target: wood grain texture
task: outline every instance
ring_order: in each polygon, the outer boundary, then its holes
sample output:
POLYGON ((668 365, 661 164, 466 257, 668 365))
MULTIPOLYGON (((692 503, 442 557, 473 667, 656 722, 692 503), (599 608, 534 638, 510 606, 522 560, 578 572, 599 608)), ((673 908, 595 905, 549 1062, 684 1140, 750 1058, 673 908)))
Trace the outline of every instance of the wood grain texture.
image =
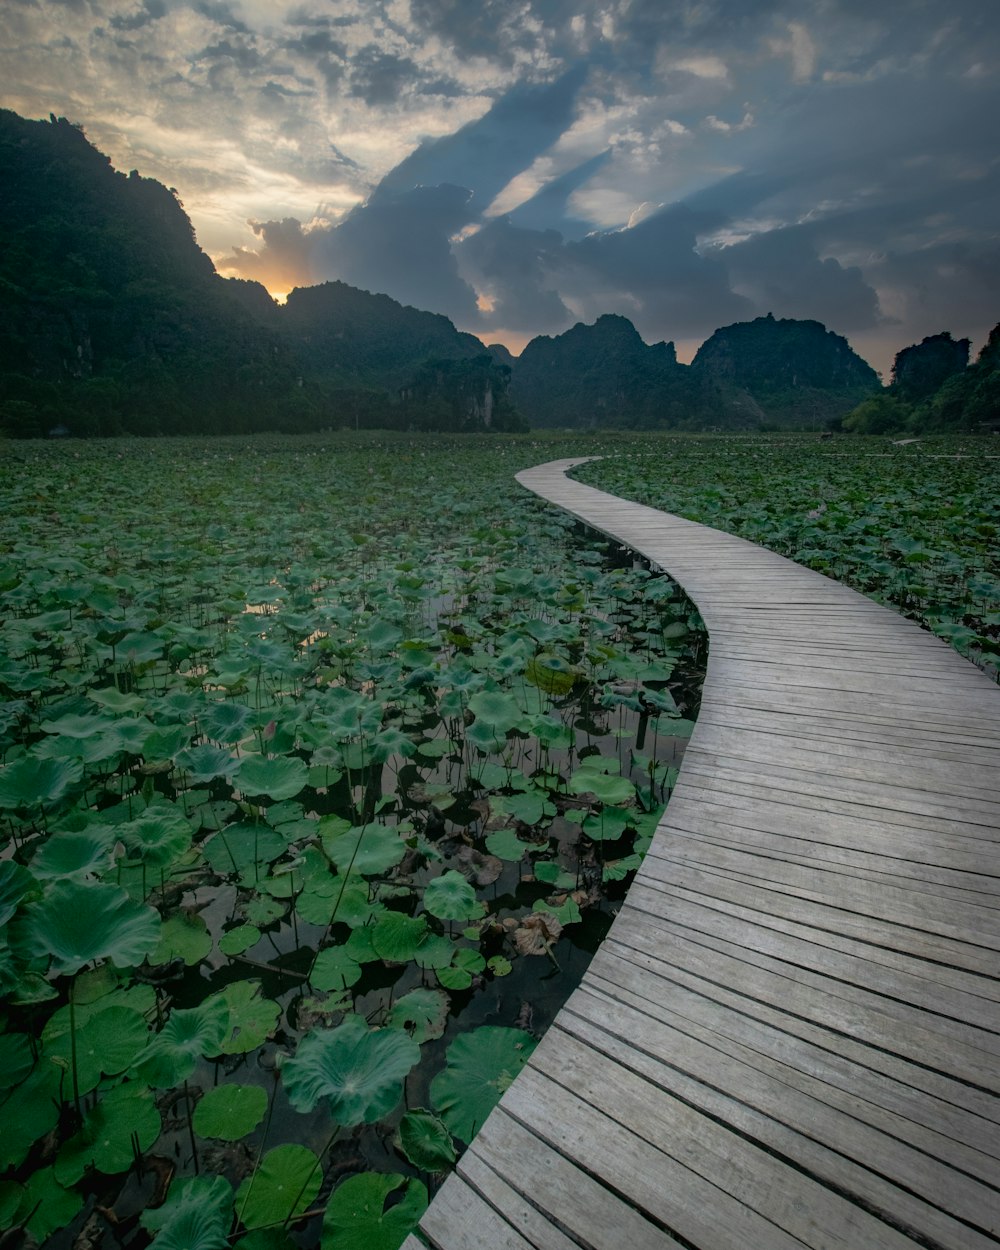
POLYGON ((672 800, 628 897, 585 977, 439 1194, 404 1250, 510 1247, 519 1250, 657 1250, 678 1245, 699 1250, 983 1250, 1000 1245, 1000 736, 1000 688, 937 639, 875 602, 751 543, 574 482, 564 475, 576 461, 557 461, 518 474, 521 484, 671 574, 695 601, 710 633, 709 660, 702 707, 672 800))

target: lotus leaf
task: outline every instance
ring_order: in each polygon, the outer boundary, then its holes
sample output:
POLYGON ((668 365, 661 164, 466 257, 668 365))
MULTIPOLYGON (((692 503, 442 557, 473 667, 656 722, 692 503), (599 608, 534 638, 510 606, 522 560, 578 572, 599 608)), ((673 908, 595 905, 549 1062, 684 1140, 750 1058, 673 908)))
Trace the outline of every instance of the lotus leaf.
POLYGON ((16 1087, 31 1070, 34 1065, 32 1042, 26 1033, 0 1033, 0 1091, 16 1087))
MULTIPOLYGON (((245 823, 235 823, 227 826, 207 839, 203 846, 205 857, 215 872, 222 876, 244 873, 258 865, 266 865, 276 860, 286 851, 285 841, 277 831, 266 825, 245 823)), ((303 884, 300 876, 299 887, 303 884)))
POLYGON ((443 1122, 427 1109, 417 1108, 406 1113, 401 1120, 397 1134, 398 1144, 407 1159, 420 1170, 430 1172, 442 1172, 458 1159, 452 1138, 443 1122))
POLYGON ((635 798, 635 788, 627 779, 609 774, 594 767, 584 767, 577 769, 570 778, 567 789, 574 794, 593 794, 597 800, 604 804, 617 805, 631 801, 635 798))
POLYGON ((141 963, 155 948, 159 939, 160 918, 153 909, 131 901, 124 890, 108 884, 55 881, 48 886, 41 900, 28 904, 9 926, 14 947, 27 959, 51 957, 50 975, 73 974, 93 959, 109 959, 119 968, 141 963))
POLYGON ((514 943, 519 954, 526 955, 548 955, 562 933, 562 923, 553 915, 546 912, 533 912, 523 918, 514 933, 514 943))
POLYGON ((146 699, 136 693, 124 693, 114 686, 88 690, 85 695, 90 701, 117 715, 125 715, 142 711, 146 705, 146 699))
POLYGON ((228 1012, 228 1028, 218 1049, 206 1052, 210 1057, 217 1054, 227 1055, 246 1054, 257 1049, 270 1035, 277 1023, 281 1010, 277 1003, 262 996, 260 981, 242 980, 233 983, 205 1000, 204 1006, 209 1003, 222 1003, 228 1012))
POLYGON ((485 906, 476 899, 475 890, 460 872, 451 870, 428 882, 424 892, 424 907, 432 915, 444 920, 459 921, 477 918, 485 912, 485 906))
POLYGON ((249 709, 239 702, 215 702, 200 718, 200 728, 210 739, 227 744, 239 742, 249 733, 253 718, 249 709))
POLYGON ((537 900, 533 905, 533 913, 545 913, 555 917, 563 926, 581 921, 581 913, 578 903, 571 897, 565 897, 561 904, 554 904, 544 899, 537 900))
POLYGON ((200 1100, 194 1110, 193 1125, 195 1132, 202 1136, 228 1141, 237 1141, 254 1131, 264 1117, 267 1107, 267 1094, 262 1087, 255 1085, 222 1084, 207 1092, 200 1100))
POLYGON ((371 935, 373 950, 379 958, 389 962, 406 963, 415 958, 417 952, 429 933, 426 917, 412 918, 401 913, 393 911, 385 911, 378 919, 371 935))
POLYGON ((23 1186, 16 1181, 0 1181, 0 1230, 6 1231, 16 1226, 19 1212, 24 1211, 23 1202, 25 1191, 23 1186))
POLYGON ((582 823, 582 831, 594 841, 613 841, 620 838, 630 823, 630 814, 623 809, 604 806, 600 812, 587 816, 582 823))
POLYGON ((332 1194, 325 1213, 320 1244, 321 1250, 398 1250, 422 1216, 428 1204, 426 1187, 418 1180, 393 1173, 387 1174, 368 1172, 344 1180, 332 1194), (403 1196, 386 1210, 385 1205, 389 1195, 402 1186, 403 1196))
POLYGON ((435 934, 429 934, 421 943, 415 954, 414 959, 417 965, 424 970, 433 969, 439 969, 447 966, 451 963, 454 952, 454 943, 447 937, 435 934))
POLYGON ((233 1190, 224 1176, 194 1177, 175 1180, 172 1184, 166 1200, 160 1208, 146 1208, 141 1217, 142 1226, 157 1234, 154 1243, 158 1250, 229 1250, 228 1234, 232 1219, 233 1190))
POLYGON ((403 996, 390 1008, 386 1020, 388 1026, 406 1030, 417 1044, 441 1037, 445 1031, 449 1008, 449 997, 443 991, 423 988, 418 988, 403 996))
POLYGON ((55 1174, 60 1183, 67 1185, 75 1183, 91 1165, 106 1174, 117 1174, 131 1167, 134 1161, 133 1138, 137 1137, 140 1150, 148 1150, 160 1135, 161 1118, 148 1089, 135 1083, 127 1083, 111 1089, 85 1117, 81 1130, 64 1144, 55 1162, 55 1174))
POLYGON ((340 872, 367 875, 381 874, 400 862, 407 851, 406 843, 396 829, 376 823, 350 827, 345 831, 329 833, 327 822, 322 822, 324 827, 322 836, 325 849, 340 872))
POLYGON ((546 815, 550 816, 554 814, 555 808, 546 798, 543 792, 533 789, 529 792, 513 795, 495 796, 491 803, 491 809, 494 814, 506 813, 526 825, 533 826, 539 824, 546 815))
POLYGON ((519 863, 528 852, 540 852, 546 848, 542 845, 520 839, 512 829, 503 829, 487 836, 486 845, 491 854, 507 862, 519 863))
POLYGON ((50 1131, 57 1124, 61 1100, 61 1078, 65 1075, 65 1071, 49 1063, 39 1063, 13 1088, 2 1104, 3 1131, 0 1135, 0 1169, 20 1165, 34 1142, 50 1131))
POLYGON ((192 1075, 199 1057, 219 1054, 230 1029, 229 1008, 220 995, 214 995, 195 1008, 173 1010, 163 1027, 148 1047, 138 1066, 138 1071, 153 1087, 168 1088, 179 1084, 192 1075))
POLYGON ((506 958, 502 956, 493 956, 487 962, 487 967, 494 977, 502 977, 510 974, 513 969, 511 962, 506 958))
POLYGON ((456 951, 451 966, 438 969, 437 973, 439 981, 447 990, 466 990, 472 985, 473 977, 485 968, 486 960, 478 950, 464 948, 456 951))
POLYGON ((270 759, 260 756, 246 756, 235 775, 234 782, 244 794, 265 795, 274 800, 289 799, 300 793, 307 783, 308 775, 305 763, 296 757, 280 756, 270 759))
POLYGON ((499 736, 504 737, 510 731, 516 728, 520 728, 525 721, 525 715, 518 703, 512 696, 499 691, 482 690, 472 695, 469 701, 469 707, 477 720, 494 729, 499 736))
POLYGON ((103 826, 93 825, 79 832, 52 832, 33 857, 31 863, 31 872, 39 879, 82 877, 100 875, 110 864, 113 830, 103 826))
POLYGON ((432 1080, 430 1090, 433 1104, 451 1133, 463 1141, 470 1142, 492 1109, 531 1055, 537 1041, 523 1030, 493 1026, 484 1026, 456 1037, 448 1048, 445 1069, 432 1080))
MULTIPOLYGON (((137 1057, 147 1044, 149 1030, 145 1018, 125 1006, 109 1006, 78 1022, 76 1033, 76 1051, 78 1090, 81 1095, 97 1087, 102 1075, 113 1075, 124 1071, 137 1057)), ((71 1060, 71 1033, 65 1032, 45 1045, 46 1059, 62 1060, 68 1070, 71 1060)))
POLYGON ((133 858, 141 860, 148 867, 156 869, 170 867, 190 848, 193 834, 192 826, 179 809, 165 803, 158 803, 149 807, 134 820, 120 826, 119 835, 133 858))
POLYGON ((24 868, 11 860, 0 860, 0 925, 6 924, 15 913, 21 901, 37 884, 33 875, 24 868))
POLYGON ((371 1032, 360 1018, 349 1015, 337 1029, 310 1033, 301 1042, 295 1056, 284 1065, 282 1076, 290 1102, 299 1111, 311 1111, 321 1099, 326 1099, 334 1120, 345 1127, 374 1122, 393 1109, 401 1098, 403 1082, 410 1069, 419 1061, 420 1053, 418 1044, 396 1028, 371 1032))
POLYGON ((182 959, 185 966, 194 967, 210 954, 212 947, 212 938, 202 917, 196 913, 181 911, 169 917, 162 925, 159 945, 150 957, 150 963, 155 965, 165 963, 176 958, 182 959))
POLYGON ((244 1180, 236 1194, 235 1207, 238 1219, 248 1229, 285 1222, 308 1210, 319 1193, 322 1177, 319 1160, 314 1152, 300 1145, 288 1144, 276 1147, 265 1154, 256 1173, 244 1180))
POLYGON ((255 1229, 237 1241, 232 1250, 298 1250, 298 1246, 284 1229, 279 1227, 255 1229))
POLYGON ((69 1224, 83 1206, 83 1195, 63 1187, 57 1179, 53 1168, 49 1167, 34 1172, 25 1183, 21 1209, 21 1219, 30 1213, 24 1228, 38 1242, 44 1242, 54 1233, 69 1224))
POLYGON ((209 782, 218 777, 229 779, 240 766, 240 760, 229 752, 210 743, 204 743, 181 750, 173 757, 178 767, 184 770, 191 782, 197 785, 209 782))
POLYGON ((52 806, 64 798, 83 776, 83 761, 78 759, 41 759, 31 756, 24 756, 13 763, 0 768, 0 808, 6 809, 29 808, 35 806, 52 806))
POLYGON ((471 884, 480 888, 490 885, 497 881, 503 872, 503 861, 494 855, 486 855, 472 847, 461 847, 457 857, 459 867, 471 884))
POLYGON ((220 937, 218 945, 221 952, 230 956, 240 954, 253 947, 260 940, 261 932, 255 925, 243 924, 228 930, 220 937))
POLYGON ((311 984, 320 991, 347 990, 358 982, 362 974, 361 966, 344 947, 334 946, 320 951, 315 961, 310 977, 311 984))

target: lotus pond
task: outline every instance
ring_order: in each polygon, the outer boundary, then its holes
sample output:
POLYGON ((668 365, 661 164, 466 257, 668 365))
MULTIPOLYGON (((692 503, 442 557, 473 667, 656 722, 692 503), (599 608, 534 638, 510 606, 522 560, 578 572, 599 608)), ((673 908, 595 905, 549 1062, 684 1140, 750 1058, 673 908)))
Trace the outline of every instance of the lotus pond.
POLYGON ((938 437, 895 443, 888 439, 790 435, 734 436, 707 438, 671 438, 627 449, 629 454, 580 466, 574 475, 601 488, 737 534, 843 582, 921 623, 996 677, 1000 652, 1000 439, 988 436, 938 437))
POLYGON ((606 930, 666 803, 697 707, 706 643, 696 612, 675 586, 529 496, 512 481, 516 469, 558 454, 620 450, 621 444, 335 435, 326 438, 9 445, 0 471, 0 753, 0 1224, 4 1245, 239 1250, 391 1250, 407 1236, 434 1189, 528 1056, 606 930))

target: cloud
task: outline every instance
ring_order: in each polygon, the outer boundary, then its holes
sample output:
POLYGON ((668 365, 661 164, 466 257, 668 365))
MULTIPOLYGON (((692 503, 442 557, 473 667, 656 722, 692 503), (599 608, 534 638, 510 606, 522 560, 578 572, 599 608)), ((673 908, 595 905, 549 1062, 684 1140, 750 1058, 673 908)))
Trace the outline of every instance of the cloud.
POLYGON ((883 355, 943 327, 979 339, 995 318, 998 176, 995 151, 1000 19, 982 0, 951 0, 946 11, 919 0, 753 0, 567 0, 295 0, 11 0, 0 8, 0 102, 29 116, 68 115, 123 169, 135 168, 178 188, 203 242, 228 269, 282 284, 335 277, 450 315, 471 331, 559 331, 578 317, 616 310, 632 317, 646 336, 691 340, 728 320, 773 310, 775 316, 812 316, 858 336, 883 355))

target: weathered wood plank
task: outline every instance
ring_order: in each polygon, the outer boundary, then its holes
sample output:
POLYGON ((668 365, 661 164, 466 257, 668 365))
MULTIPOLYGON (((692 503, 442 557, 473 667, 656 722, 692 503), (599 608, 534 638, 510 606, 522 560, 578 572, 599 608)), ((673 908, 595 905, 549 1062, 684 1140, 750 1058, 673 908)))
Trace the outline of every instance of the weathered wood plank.
POLYGON ((904 1250, 985 1250, 1000 1243, 1000 799, 1000 690, 931 635, 884 607, 750 543, 570 481, 557 461, 518 475, 523 484, 673 575, 694 598, 711 635, 700 716, 670 804, 628 898, 581 984, 433 1203, 420 1227, 437 1250, 482 1246, 653 1250, 680 1244, 699 1250, 904 1250))

